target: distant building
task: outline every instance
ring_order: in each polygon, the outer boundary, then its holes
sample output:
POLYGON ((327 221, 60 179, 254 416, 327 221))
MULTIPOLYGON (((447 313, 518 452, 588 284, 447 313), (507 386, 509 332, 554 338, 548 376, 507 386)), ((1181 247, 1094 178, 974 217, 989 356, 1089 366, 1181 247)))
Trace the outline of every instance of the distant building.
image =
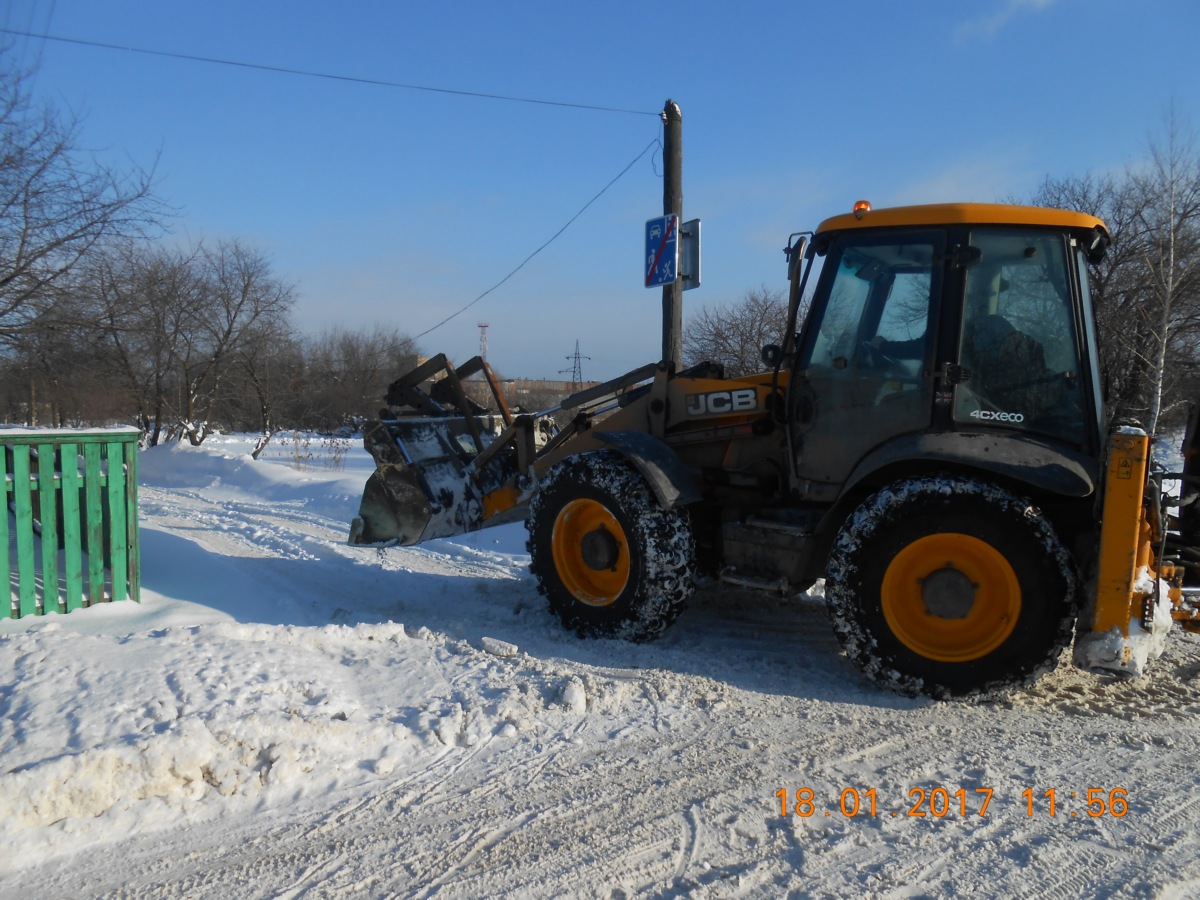
MULTIPOLYGON (((549 408, 556 405, 572 393, 595 386, 601 382, 589 381, 578 383, 567 380, 541 379, 511 379, 501 378, 497 381, 510 408, 519 408, 531 412, 549 408)), ((487 384, 481 379, 473 379, 464 383, 464 388, 471 398, 485 406, 493 406, 487 384)))

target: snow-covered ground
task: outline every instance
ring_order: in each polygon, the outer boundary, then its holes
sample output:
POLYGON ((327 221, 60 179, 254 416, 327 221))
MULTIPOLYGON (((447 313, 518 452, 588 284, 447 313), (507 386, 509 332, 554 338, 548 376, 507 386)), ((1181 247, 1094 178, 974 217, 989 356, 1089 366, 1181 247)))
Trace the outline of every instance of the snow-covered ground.
POLYGON ((214 897, 568 895, 573 896, 1200 897, 1200 813, 1196 751, 1200 734, 1200 639, 1177 633, 1146 679, 1115 683, 1062 667, 1032 690, 985 703, 940 703, 885 694, 866 683, 839 652, 819 595, 782 599, 718 589, 704 592, 659 642, 581 641, 562 630, 544 607, 526 570, 523 527, 510 526, 412 549, 364 550, 343 543, 371 463, 356 446, 337 471, 323 467, 329 448, 315 440, 307 469, 296 469, 293 449, 274 445, 271 460, 251 461, 246 440, 215 437, 200 448, 162 446, 141 455, 143 600, 0 624, 0 896, 17 898, 113 895, 214 897), (1088 789, 1103 802, 1103 816, 1088 816, 1088 789))

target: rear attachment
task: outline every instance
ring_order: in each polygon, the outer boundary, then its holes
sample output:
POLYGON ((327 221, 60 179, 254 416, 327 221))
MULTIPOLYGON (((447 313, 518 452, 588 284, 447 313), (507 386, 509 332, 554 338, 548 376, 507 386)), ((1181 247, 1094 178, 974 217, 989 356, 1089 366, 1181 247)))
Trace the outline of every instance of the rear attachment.
POLYGON ((1195 414, 1184 442, 1184 473, 1151 472, 1149 437, 1140 428, 1120 428, 1110 436, 1106 477, 1099 562, 1094 606, 1083 613, 1074 653, 1075 663, 1084 668, 1134 677, 1143 673, 1148 662, 1160 656, 1174 620, 1188 631, 1200 631, 1200 614, 1196 606, 1200 577, 1200 528, 1196 527, 1196 514, 1187 510, 1196 503, 1196 470, 1199 465, 1195 414), (1163 492, 1163 482, 1181 482, 1181 498, 1163 492), (1169 508, 1182 508, 1181 516, 1166 515, 1169 508))

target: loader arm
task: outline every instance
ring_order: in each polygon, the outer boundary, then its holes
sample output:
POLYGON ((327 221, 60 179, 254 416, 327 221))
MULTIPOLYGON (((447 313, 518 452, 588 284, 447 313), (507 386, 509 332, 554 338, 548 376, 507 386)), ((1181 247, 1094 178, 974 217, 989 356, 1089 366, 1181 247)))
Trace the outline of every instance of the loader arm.
POLYGON ((736 379, 723 379, 721 367, 706 363, 677 375, 670 363, 647 364, 620 377, 566 397, 560 404, 533 414, 512 415, 488 366, 477 357, 456 370, 441 354, 398 379, 390 388, 385 413, 364 425, 364 445, 376 462, 350 533, 350 544, 409 545, 439 537, 448 537, 520 518, 541 476, 568 457, 593 450, 614 449, 631 461, 651 486, 662 509, 695 502, 701 498, 695 470, 739 466, 738 446, 773 430, 770 411, 780 409, 788 374, 768 372, 736 379), (503 419, 493 416, 465 395, 462 374, 482 371, 503 419), (574 412, 570 423, 542 443, 539 423, 562 411, 574 412))

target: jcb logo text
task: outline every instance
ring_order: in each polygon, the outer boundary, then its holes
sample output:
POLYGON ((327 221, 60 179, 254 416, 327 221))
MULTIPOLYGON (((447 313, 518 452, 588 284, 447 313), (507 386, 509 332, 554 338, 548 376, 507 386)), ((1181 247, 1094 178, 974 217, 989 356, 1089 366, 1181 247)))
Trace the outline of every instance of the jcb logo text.
POLYGON ((693 394, 686 397, 687 412, 689 416, 717 415, 721 414, 749 412, 758 408, 757 391, 751 387, 729 391, 720 391, 703 394, 693 394))

